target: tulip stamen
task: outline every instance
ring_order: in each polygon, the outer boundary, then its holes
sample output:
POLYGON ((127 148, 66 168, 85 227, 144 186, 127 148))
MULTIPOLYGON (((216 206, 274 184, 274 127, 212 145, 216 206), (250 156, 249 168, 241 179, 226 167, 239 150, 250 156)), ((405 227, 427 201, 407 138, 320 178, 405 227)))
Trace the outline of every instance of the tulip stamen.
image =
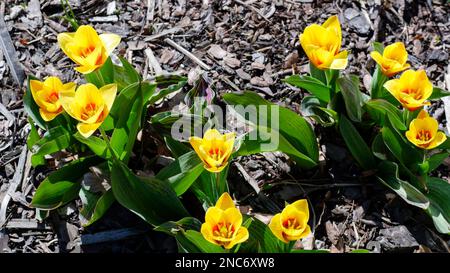
POLYGON ((217 161, 223 154, 223 153, 222 149, 216 147, 214 148, 210 148, 208 154, 209 152, 210 157, 211 157, 215 160, 217 161))
POLYGON ((218 224, 213 227, 213 234, 216 236, 226 238, 232 238, 235 231, 235 230, 234 226, 230 223, 219 222, 218 224))
POLYGON ((95 50, 95 46, 93 45, 91 45, 87 47, 82 49, 81 52, 82 57, 86 58, 88 56, 95 50))
POLYGON ((81 117, 83 120, 87 120, 88 119, 95 114, 97 109, 97 105, 96 104, 91 102, 91 103, 86 104, 86 105, 83 112, 82 111, 81 117))
POLYGON ((300 225, 296 218, 289 218, 287 219, 283 222, 283 226, 288 229, 295 229, 299 228, 300 225))
POLYGON ((431 139, 431 133, 429 131, 425 130, 421 129, 423 130, 418 131, 417 136, 416 134, 416 139, 418 139, 422 141, 427 141, 431 139))
POLYGON ((59 99, 58 93, 57 92, 53 92, 49 94, 46 100, 47 102, 52 103, 56 103, 59 99))

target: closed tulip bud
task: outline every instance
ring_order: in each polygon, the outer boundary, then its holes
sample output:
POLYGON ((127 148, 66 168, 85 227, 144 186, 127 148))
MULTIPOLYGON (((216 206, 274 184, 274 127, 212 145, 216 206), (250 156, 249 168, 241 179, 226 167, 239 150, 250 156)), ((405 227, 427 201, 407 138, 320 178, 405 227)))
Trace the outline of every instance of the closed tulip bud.
POLYGON ((59 78, 55 77, 49 77, 43 82, 36 80, 30 80, 30 90, 33 98, 36 103, 39 107, 39 111, 41 116, 43 120, 47 122, 52 120, 64 111, 60 101, 60 94, 65 93, 70 93, 75 91, 76 85, 75 83, 71 82, 63 84, 59 78))
POLYGON ((304 32, 300 36, 300 42, 302 47, 312 64, 317 68, 322 70, 329 69, 335 69, 340 70, 346 68, 348 62, 347 57, 348 54, 346 50, 340 52, 342 40, 342 34, 339 20, 337 16, 332 16, 321 25, 313 24, 305 28, 304 32))
POLYGON ((66 55, 79 66, 74 69, 83 74, 88 74, 103 66, 109 56, 114 49, 120 43, 121 37, 115 34, 104 34, 98 35, 95 29, 88 25, 83 25, 78 28, 76 32, 72 33, 60 33, 57 38, 61 48, 66 55))
POLYGON ((408 69, 411 66, 407 63, 408 54, 403 43, 401 42, 396 42, 396 43, 386 46, 384 50, 382 55, 376 51, 371 52, 371 57, 377 62, 381 69, 382 73, 388 77, 391 77, 404 70, 408 69))

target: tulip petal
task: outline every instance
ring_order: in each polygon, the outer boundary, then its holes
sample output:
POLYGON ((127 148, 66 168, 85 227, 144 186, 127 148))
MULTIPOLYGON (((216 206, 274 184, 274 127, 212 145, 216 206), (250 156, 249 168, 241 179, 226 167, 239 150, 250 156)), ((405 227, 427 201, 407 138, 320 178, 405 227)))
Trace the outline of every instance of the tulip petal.
POLYGON ((39 110, 40 114, 44 121, 48 122, 52 120, 61 113, 62 113, 63 109, 61 108, 59 111, 55 112, 50 112, 43 110, 45 109, 39 108, 39 110))
POLYGON ((233 224, 236 230, 240 228, 242 223, 242 215, 238 209, 234 207, 233 207, 226 209, 223 214, 223 219, 225 222, 233 224))
POLYGON ((307 225, 300 236, 300 238, 299 239, 307 237, 311 232, 311 229, 309 225, 307 225))
POLYGON ((217 201, 215 207, 220 209, 222 210, 226 210, 230 208, 235 208, 234 202, 229 194, 230 193, 224 192, 217 201))
POLYGON ((281 213, 279 213, 272 217, 272 218, 268 226, 274 235, 280 240, 286 243, 288 243, 288 241, 284 238, 283 233, 282 225, 281 220, 281 213))
POLYGON ((72 82, 70 82, 65 84, 64 84, 61 90, 59 90, 60 95, 62 93, 74 93, 76 89, 76 83, 72 82))
POLYGON ((74 39, 75 33, 59 33, 57 37, 58 43, 60 47, 63 51, 69 58, 73 60, 72 55, 73 57, 73 53, 70 49, 69 45, 73 43, 74 41, 74 39))
POLYGON ((445 140, 446 142, 447 137, 444 133, 439 131, 436 135, 432 142, 430 144, 427 148, 428 149, 432 149, 437 147, 443 143, 445 140))
POLYGON ((234 237, 230 243, 223 246, 227 249, 230 249, 237 244, 241 243, 245 241, 249 238, 249 233, 246 227, 240 227, 237 231, 234 237))
POLYGON ((74 68, 76 71, 82 74, 88 74, 96 70, 99 66, 90 66, 82 65, 84 66, 79 66, 74 68))
POLYGON ((408 56, 408 54, 404 45, 402 42, 397 42, 390 45, 386 46, 383 52, 383 57, 389 59, 394 60, 401 64, 405 64, 407 60, 408 56))
POLYGON ((117 84, 109 84, 100 88, 99 90, 103 98, 105 104, 108 111, 111 109, 115 99, 117 92, 117 84))
POLYGON ((347 54, 348 54, 346 50, 345 50, 336 55, 334 60, 333 61, 330 66, 330 69, 340 70, 345 69, 348 63, 347 54))
POLYGON ((215 166, 207 165, 204 166, 207 171, 215 173, 219 173, 226 167, 228 163, 226 162, 224 163, 223 164, 219 166, 215 166))
POLYGON ((383 57, 380 53, 376 51, 372 51, 370 54, 370 55, 375 62, 381 66, 382 66, 383 62, 383 57))
POLYGON ((429 117, 429 115, 427 111, 423 109, 419 112, 419 113, 416 119, 423 119, 429 117))
POLYGON ((214 244, 219 245, 214 238, 212 231, 212 227, 210 223, 206 222, 202 224, 201 229, 200 231, 204 238, 208 241, 214 244))
POLYGON ((74 38, 79 47, 86 48, 90 47, 90 46, 102 44, 98 34, 94 28, 92 26, 88 25, 83 25, 79 27, 75 33, 74 38))
POLYGON ((216 129, 208 129, 205 133, 203 139, 206 140, 213 140, 219 138, 221 138, 221 136, 220 132, 216 129))
POLYGON ((335 32, 340 42, 342 39, 341 28, 338 16, 335 15, 330 17, 322 24, 322 28, 323 27, 327 29, 330 29, 335 32))
POLYGON ((291 206, 295 207, 298 210, 304 213, 305 214, 307 219, 309 219, 309 212, 308 201, 305 199, 301 199, 291 204, 291 206))
POLYGON ((41 102, 38 96, 38 92, 42 90, 43 86, 43 82, 36 80, 30 80, 30 90, 33 98, 36 103, 39 107, 44 107, 44 106, 41 102))
POLYGON ((94 133, 101 124, 101 122, 88 124, 89 123, 81 123, 81 122, 77 124, 77 129, 83 137, 88 138, 94 133))
POLYGON ((205 215, 205 222, 207 222, 209 223, 213 226, 223 220, 223 215, 224 211, 223 210, 216 207, 209 207, 205 215))
POLYGON ((111 34, 107 33, 109 34, 103 34, 99 35, 100 38, 106 51, 106 56, 109 56, 113 51, 119 44, 121 40, 121 36, 115 34, 111 34))

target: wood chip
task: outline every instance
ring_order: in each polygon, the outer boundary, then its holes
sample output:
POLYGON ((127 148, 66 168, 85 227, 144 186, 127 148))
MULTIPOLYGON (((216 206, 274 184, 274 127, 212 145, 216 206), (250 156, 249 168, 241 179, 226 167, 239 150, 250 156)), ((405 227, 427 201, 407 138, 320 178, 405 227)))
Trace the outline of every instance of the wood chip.
POLYGON ((208 50, 207 52, 210 56, 220 60, 221 59, 222 59, 227 55, 227 51, 223 50, 220 46, 221 45, 213 44, 208 50))

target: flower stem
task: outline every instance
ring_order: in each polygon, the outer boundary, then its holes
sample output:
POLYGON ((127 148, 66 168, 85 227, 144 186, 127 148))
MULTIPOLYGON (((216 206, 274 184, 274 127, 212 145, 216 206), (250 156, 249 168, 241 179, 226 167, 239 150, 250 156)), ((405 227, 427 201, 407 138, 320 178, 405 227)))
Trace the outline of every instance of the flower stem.
POLYGON ((216 191, 215 189, 216 195, 216 201, 219 197, 220 187, 220 172, 216 173, 215 172, 216 182, 216 191))
POLYGON ((106 85, 105 81, 100 71, 100 68, 99 68, 94 71, 94 72, 101 85, 100 87, 99 85, 99 88, 105 85, 106 85))
POLYGON ((111 147, 109 139, 105 131, 102 127, 99 127, 99 131, 101 132, 102 137, 106 143, 108 149, 109 149, 114 160, 118 160, 118 156, 116 155, 115 150, 111 147))

